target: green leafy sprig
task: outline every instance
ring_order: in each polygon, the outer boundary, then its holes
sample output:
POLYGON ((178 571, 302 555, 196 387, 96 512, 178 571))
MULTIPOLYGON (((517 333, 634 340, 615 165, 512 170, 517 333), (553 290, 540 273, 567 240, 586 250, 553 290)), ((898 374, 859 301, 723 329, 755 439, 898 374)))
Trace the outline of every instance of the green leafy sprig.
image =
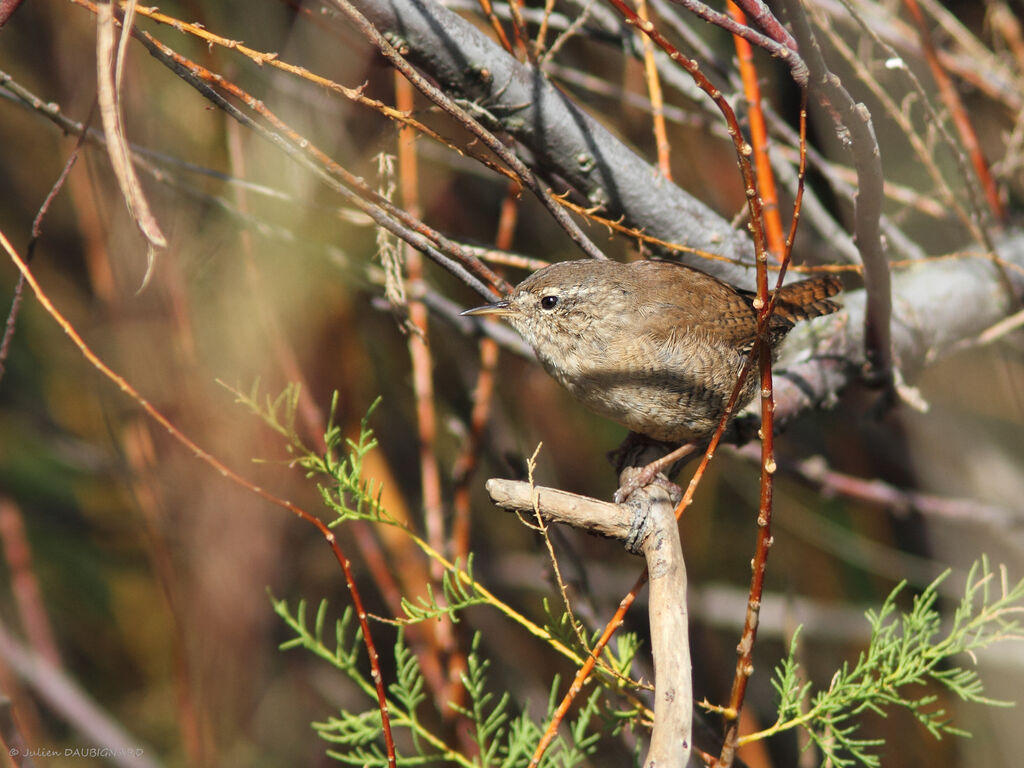
POLYGON ((812 694, 812 682, 804 681, 797 659, 798 633, 794 634, 787 658, 776 668, 773 684, 780 697, 778 722, 770 728, 740 740, 745 743, 797 727, 803 727, 823 755, 823 763, 841 768, 858 764, 871 767, 880 765, 875 749, 882 745, 882 740, 858 738, 858 717, 869 711, 884 716, 890 708, 907 709, 936 739, 946 735, 969 736, 967 732, 953 724, 935 694, 919 694, 920 687, 936 683, 964 701, 1009 707, 1013 704, 984 696, 982 682, 975 668, 961 665, 956 659, 1003 640, 1023 638, 1020 617, 1024 610, 1024 580, 1010 586, 1002 569, 998 582, 985 557, 970 568, 963 597, 944 628, 938 589, 950 572, 943 573, 915 598, 909 611, 897 614, 897 599, 905 587, 905 582, 894 588, 879 610, 865 613, 872 630, 870 644, 853 665, 845 664, 834 675, 828 688, 812 694))

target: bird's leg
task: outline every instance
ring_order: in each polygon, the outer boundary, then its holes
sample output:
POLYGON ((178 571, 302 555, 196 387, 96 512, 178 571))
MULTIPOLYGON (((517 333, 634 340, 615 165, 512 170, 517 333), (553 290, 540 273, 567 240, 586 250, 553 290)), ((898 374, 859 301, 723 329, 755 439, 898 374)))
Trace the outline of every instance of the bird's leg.
POLYGON ((609 454, 609 459, 620 476, 620 486, 613 496, 615 503, 623 503, 638 489, 652 483, 663 486, 675 504, 682 498, 681 488, 669 480, 665 473, 673 464, 694 453, 699 446, 689 443, 679 447, 674 444, 656 440, 632 431, 618 448, 609 454))

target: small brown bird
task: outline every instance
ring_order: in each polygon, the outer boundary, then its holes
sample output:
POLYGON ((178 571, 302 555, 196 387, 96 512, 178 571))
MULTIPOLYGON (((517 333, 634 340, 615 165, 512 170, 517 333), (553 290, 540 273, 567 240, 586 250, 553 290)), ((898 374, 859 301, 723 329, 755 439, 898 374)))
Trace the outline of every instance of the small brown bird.
MULTIPOLYGON (((590 410, 655 439, 680 443, 702 440, 714 432, 757 336, 757 311, 754 307, 755 294, 735 287, 697 269, 665 261, 622 262, 585 260, 556 263, 530 275, 503 301, 465 311, 464 315, 495 315, 505 317, 535 351, 544 368, 590 410)), ((798 321, 835 312, 839 306, 828 298, 841 291, 841 282, 834 276, 820 276, 781 287, 769 328, 770 343, 775 346, 798 321)), ((734 411, 738 411, 752 399, 758 387, 756 372, 748 376, 734 411)))

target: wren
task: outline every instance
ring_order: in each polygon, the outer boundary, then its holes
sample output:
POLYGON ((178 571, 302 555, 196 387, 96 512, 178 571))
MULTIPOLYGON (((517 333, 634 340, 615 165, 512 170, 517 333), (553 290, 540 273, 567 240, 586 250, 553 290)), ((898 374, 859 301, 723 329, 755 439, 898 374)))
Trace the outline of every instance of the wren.
MULTIPOLYGON (((703 441, 715 431, 758 335, 754 293, 731 285, 697 269, 666 261, 622 262, 583 260, 557 263, 539 270, 522 281, 505 300, 466 311, 462 314, 504 316, 534 350, 544 369, 589 409, 632 430, 657 440, 678 443, 703 441)), ((819 276, 780 287, 767 333, 773 349, 798 321, 835 312, 839 306, 829 299, 841 290, 841 282, 835 276, 819 276)), ((752 400, 759 386, 756 372, 747 377, 734 408, 736 413, 752 400)))

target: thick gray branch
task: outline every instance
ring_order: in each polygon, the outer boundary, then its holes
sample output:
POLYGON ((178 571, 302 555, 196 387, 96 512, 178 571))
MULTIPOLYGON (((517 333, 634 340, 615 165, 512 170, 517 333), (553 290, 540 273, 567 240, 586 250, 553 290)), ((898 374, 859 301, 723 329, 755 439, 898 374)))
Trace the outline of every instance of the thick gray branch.
MULTIPOLYGON (((406 57, 440 83, 444 90, 472 103, 470 111, 491 128, 512 134, 533 156, 525 159, 541 174, 563 180, 595 206, 600 206, 603 214, 661 239, 752 262, 753 251, 749 238, 701 202, 673 184, 558 90, 543 74, 515 60, 470 23, 431 0, 354 0, 354 4, 406 57)), ((736 284, 752 286, 754 269, 701 260, 701 267, 736 284)))
MULTIPOLYGON (((356 0, 355 4, 416 64, 452 93, 477 105, 482 119, 511 134, 529 150, 533 166, 544 175, 561 178, 593 202, 603 204, 606 214, 657 237, 735 257, 750 258, 752 250, 748 238, 696 199, 661 177, 650 165, 570 101, 542 75, 515 60, 467 22, 431 0, 356 0)), ((892 276, 892 345, 894 364, 909 378, 923 365, 976 335, 1017 309, 1024 284, 1019 273, 1011 270, 1012 293, 997 269, 985 259, 928 261, 892 276)), ((799 325, 785 343, 784 374, 775 379, 777 419, 784 421, 809 408, 832 402, 838 392, 865 369, 865 293, 859 290, 843 293, 844 312, 799 325)), ((701 262, 700 267, 739 285, 751 285, 753 271, 720 262, 701 262)), ((1017 267, 1024 267, 1024 237, 1007 238, 999 247, 999 256, 1017 267)))
POLYGON ((865 358, 868 364, 866 371, 881 383, 887 383, 892 377, 892 362, 891 317, 892 305, 890 271, 884 252, 880 228, 884 180, 881 155, 870 113, 865 105, 856 103, 835 74, 829 71, 802 7, 796 0, 788 0, 786 7, 811 73, 810 91, 826 108, 836 122, 835 129, 841 140, 848 144, 857 173, 858 189, 856 196, 855 237, 862 258, 867 296, 864 317, 865 358))
MULTIPOLYGON (((893 274, 892 340, 896 367, 911 379, 921 368, 966 343, 976 340, 980 333, 1020 308, 1020 298, 1024 293, 1024 236, 1018 234, 997 245, 998 255, 1012 267, 1004 272, 985 257, 922 261, 914 267, 893 274)), ((783 344, 782 372, 775 378, 776 421, 785 421, 809 408, 830 404, 840 390, 857 377, 865 362, 863 350, 865 291, 861 290, 842 293, 843 312, 798 325, 783 344)))

